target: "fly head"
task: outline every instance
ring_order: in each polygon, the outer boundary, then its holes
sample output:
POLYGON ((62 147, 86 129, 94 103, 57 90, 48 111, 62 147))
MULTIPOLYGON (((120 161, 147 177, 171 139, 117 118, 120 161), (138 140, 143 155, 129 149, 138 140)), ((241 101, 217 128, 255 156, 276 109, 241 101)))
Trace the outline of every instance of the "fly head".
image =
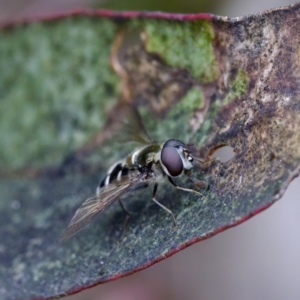
POLYGON ((166 141, 163 146, 161 150, 161 155, 160 159, 162 167, 165 172, 168 176, 175 177, 181 175, 183 171, 191 170, 194 166, 193 162, 194 160, 191 154, 187 145, 180 141, 175 139, 171 139, 166 141))

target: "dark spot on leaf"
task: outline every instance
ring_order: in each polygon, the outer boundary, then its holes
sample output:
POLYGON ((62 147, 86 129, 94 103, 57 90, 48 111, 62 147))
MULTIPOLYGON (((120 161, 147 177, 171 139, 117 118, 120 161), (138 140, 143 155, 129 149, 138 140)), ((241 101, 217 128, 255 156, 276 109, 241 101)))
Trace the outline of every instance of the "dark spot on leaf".
POLYGON ((272 151, 270 154, 269 160, 272 161, 275 159, 275 155, 272 151))
POLYGON ((97 276, 102 276, 106 273, 106 269, 104 268, 102 268, 97 274, 97 276))

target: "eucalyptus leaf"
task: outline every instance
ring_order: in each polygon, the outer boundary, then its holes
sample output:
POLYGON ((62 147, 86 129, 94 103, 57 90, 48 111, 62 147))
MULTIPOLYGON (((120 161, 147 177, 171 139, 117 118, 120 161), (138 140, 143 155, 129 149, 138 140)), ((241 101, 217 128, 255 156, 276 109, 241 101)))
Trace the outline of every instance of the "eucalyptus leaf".
MULTIPOLYGON (((300 148, 299 48, 300 43, 299 4, 246 17, 232 19, 203 14, 191 15, 97 11, 84 11, 42 19, 35 23, 29 20, 2 28, 0 32, 0 229, 0 299, 52 299, 75 293, 86 288, 133 273, 149 266, 196 242, 200 241, 242 222, 268 207, 282 196, 292 179, 299 174, 300 148), (124 123, 131 118, 125 106, 137 112, 151 137, 160 144, 172 138, 195 143, 195 155, 206 162, 195 167, 194 176, 207 183, 207 188, 200 190, 204 198, 177 190, 166 181, 159 184, 157 199, 172 211, 177 220, 175 228, 171 216, 151 201, 152 188, 127 194, 123 201, 127 209, 132 212, 125 230, 124 223, 126 216, 118 204, 113 205, 87 227, 66 242, 59 241, 76 210, 85 199, 94 195, 98 183, 112 163, 125 157, 138 147, 136 143, 120 143, 124 123), (221 146, 230 146, 235 155, 229 160, 211 159, 213 153, 221 146)), ((193 188, 183 177, 175 181, 182 186, 193 188)))

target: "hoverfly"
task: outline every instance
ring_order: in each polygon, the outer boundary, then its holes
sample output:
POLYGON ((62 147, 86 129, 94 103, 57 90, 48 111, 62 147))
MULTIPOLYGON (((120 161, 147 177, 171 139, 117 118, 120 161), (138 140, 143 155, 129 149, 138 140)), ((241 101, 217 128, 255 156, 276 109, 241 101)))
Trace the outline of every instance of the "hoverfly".
MULTIPOLYGON (((206 182, 198 180, 192 176, 191 171, 193 169, 195 160, 202 162, 202 160, 192 156, 191 151, 193 144, 189 143, 187 144, 175 139, 170 139, 162 144, 155 144, 148 141, 148 145, 132 153, 123 160, 116 163, 109 169, 106 175, 99 185, 96 190, 95 196, 86 200, 79 208, 76 212, 61 239, 65 240, 69 238, 87 225, 111 205, 118 200, 124 211, 128 214, 120 199, 128 193, 141 188, 147 187, 150 183, 154 183, 153 188, 152 200, 168 213, 172 216, 175 225, 176 227, 176 221, 172 211, 167 208, 156 199, 156 194, 159 181, 166 177, 172 185, 176 188, 187 192, 191 192, 203 197, 203 195, 195 190, 178 186, 173 179, 182 175, 186 176, 199 188, 206 186, 206 182)), ((145 129, 139 126, 143 131, 145 138, 145 129)))

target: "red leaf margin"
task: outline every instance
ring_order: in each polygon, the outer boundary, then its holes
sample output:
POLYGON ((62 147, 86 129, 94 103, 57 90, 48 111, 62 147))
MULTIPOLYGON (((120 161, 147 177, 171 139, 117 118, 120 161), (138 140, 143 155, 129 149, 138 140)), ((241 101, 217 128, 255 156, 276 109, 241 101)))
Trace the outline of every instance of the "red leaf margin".
MULTIPOLYGON (((82 8, 78 8, 58 13, 43 13, 35 15, 17 18, 10 21, 0 23, 0 29, 8 29, 18 25, 25 25, 40 22, 48 22, 76 16, 85 16, 107 18, 117 20, 137 18, 144 19, 158 19, 184 21, 205 20, 222 20, 233 23, 244 18, 244 17, 235 18, 223 17, 207 13, 187 14, 160 12, 119 11, 115 11, 104 9, 82 8)), ((160 256, 156 257, 156 259, 138 267, 138 268, 125 272, 119 273, 101 280, 96 281, 92 284, 83 285, 77 288, 71 289, 61 294, 45 298, 43 297, 36 297, 31 300, 52 300, 78 293, 86 289, 91 288, 100 284, 118 279, 130 275, 147 268, 196 243, 207 239, 230 228, 234 227, 244 222, 268 208, 282 197, 291 182, 300 175, 300 165, 290 176, 289 180, 281 187, 272 202, 257 208, 247 216, 230 224, 216 230, 203 237, 191 239, 168 252, 160 256)), ((300 3, 269 10, 260 13, 261 17, 277 10, 283 10, 300 7, 300 3)))
POLYGON ((77 8, 69 11, 65 11, 60 13, 43 13, 36 15, 24 17, 16 18, 10 21, 0 23, 0 28, 8 28, 12 27, 16 25, 28 24, 38 22, 52 21, 74 16, 82 16, 101 17, 115 19, 145 18, 153 19, 161 19, 183 21, 191 21, 199 19, 206 20, 210 20, 218 17, 212 14, 204 13, 190 14, 186 14, 158 12, 150 12, 128 11, 115 11, 103 9, 81 8, 77 8))

